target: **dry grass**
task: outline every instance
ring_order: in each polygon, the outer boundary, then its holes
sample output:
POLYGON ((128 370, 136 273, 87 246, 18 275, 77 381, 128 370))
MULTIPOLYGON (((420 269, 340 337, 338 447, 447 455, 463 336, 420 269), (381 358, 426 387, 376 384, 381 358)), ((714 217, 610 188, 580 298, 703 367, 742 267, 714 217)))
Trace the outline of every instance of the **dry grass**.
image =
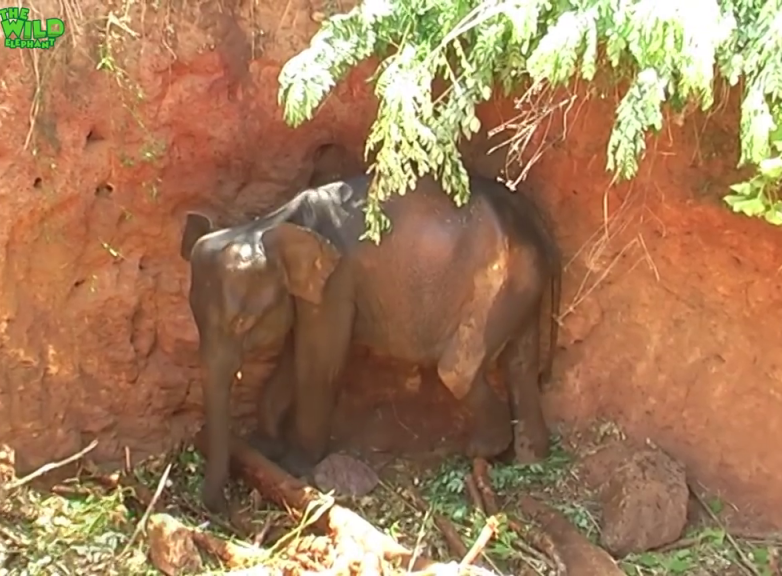
POLYGON ((608 187, 603 196, 603 222, 570 258, 563 268, 567 271, 576 261, 583 265, 584 272, 570 301, 564 308, 559 318, 560 322, 579 307, 617 267, 625 259, 630 263, 625 267, 624 273, 629 273, 639 265, 645 263, 653 274, 656 281, 660 281, 660 273, 648 249, 642 230, 643 225, 649 218, 664 229, 664 225, 646 205, 644 193, 639 193, 633 183, 629 184, 625 197, 620 199, 620 206, 612 211, 609 205, 610 196, 608 187))
POLYGON ((503 132, 511 132, 511 136, 489 150, 486 154, 491 154, 501 148, 508 147, 505 170, 508 175, 518 167, 519 171, 508 183, 514 187, 527 177, 532 167, 548 149, 565 139, 568 128, 568 117, 577 99, 576 94, 555 90, 545 82, 535 82, 524 91, 515 101, 515 107, 519 112, 513 117, 488 132, 490 137, 503 132), (563 125, 561 133, 552 138, 550 133, 557 112, 562 112, 563 125))
MULTIPOLYGON (((151 137, 145 124, 140 116, 136 104, 144 97, 140 87, 128 74, 117 57, 117 47, 126 44, 128 39, 135 40, 141 39, 143 34, 133 28, 132 12, 137 8, 141 15, 140 25, 143 29, 145 16, 149 1, 122 0, 117 7, 101 7, 100 14, 86 16, 79 0, 60 0, 59 16, 67 22, 64 36, 49 50, 22 50, 18 51, 24 67, 31 69, 35 87, 28 112, 28 129, 23 146, 25 151, 31 148, 34 156, 38 152, 35 143, 37 121, 45 101, 45 87, 53 67, 63 64, 60 55, 63 50, 77 51, 86 59, 92 61, 98 52, 97 68, 106 71, 119 88, 118 99, 123 103, 119 109, 109 111, 113 121, 116 114, 129 113, 147 136, 151 137)), ((54 15, 50 13, 44 14, 34 2, 27 5, 35 18, 43 19, 54 15)), ((167 3, 163 25, 164 31, 171 28, 170 3, 167 3)), ((166 39, 166 33, 161 33, 160 43, 177 59, 166 39)), ((156 158, 162 153, 154 149, 151 154, 156 158)))
MULTIPOLYGON (((611 209, 611 199, 618 196, 611 182, 602 195, 603 222, 564 265, 565 272, 576 263, 583 265, 584 271, 574 294, 557 319, 560 324, 616 270, 619 263, 633 254, 631 264, 624 269, 628 273, 644 262, 659 282, 660 273, 648 249, 641 227, 648 220, 664 228, 658 217, 645 204, 645 193, 637 192, 633 182, 629 183, 624 197, 619 197, 619 207, 611 209)), ((588 100, 582 97, 576 106, 580 86, 577 80, 570 91, 562 88, 554 89, 546 83, 533 84, 514 103, 519 114, 490 131, 490 135, 510 131, 510 137, 494 147, 490 153, 507 145, 506 174, 517 166, 521 171, 507 182, 513 187, 526 178, 531 168, 547 150, 565 140, 570 127, 576 122, 588 100)), ((613 99, 619 100, 618 87, 613 86, 613 99)))

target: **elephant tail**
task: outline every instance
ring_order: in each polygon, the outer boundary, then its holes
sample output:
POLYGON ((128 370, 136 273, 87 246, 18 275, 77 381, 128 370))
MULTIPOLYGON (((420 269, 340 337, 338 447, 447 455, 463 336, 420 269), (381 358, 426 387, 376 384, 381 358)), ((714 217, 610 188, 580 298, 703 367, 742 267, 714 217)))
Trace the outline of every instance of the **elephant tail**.
POLYGON ((545 367, 540 376, 540 384, 546 384, 550 381, 553 371, 554 356, 556 351, 560 319, 561 293, 562 261, 561 254, 550 233, 547 232, 548 239, 554 246, 554 250, 547 250, 551 276, 550 283, 551 310, 550 323, 549 353, 545 367))
POLYGON ((552 375, 555 351, 556 351, 560 320, 561 296, 561 281, 563 268, 562 255, 553 232, 553 227, 546 213, 529 191, 520 188, 514 193, 516 210, 521 222, 531 227, 537 240, 538 248, 543 252, 549 271, 551 305, 549 345, 548 356, 543 369, 540 373, 539 381, 542 385, 548 383, 552 375))

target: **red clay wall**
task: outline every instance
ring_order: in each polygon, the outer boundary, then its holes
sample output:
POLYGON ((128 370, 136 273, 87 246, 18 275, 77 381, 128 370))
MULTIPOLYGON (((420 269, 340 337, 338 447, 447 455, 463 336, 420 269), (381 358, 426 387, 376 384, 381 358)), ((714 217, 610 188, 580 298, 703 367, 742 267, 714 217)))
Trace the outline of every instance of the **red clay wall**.
MULTIPOLYGON (((195 332, 186 302, 188 270, 177 254, 184 210, 204 206, 232 221, 280 202, 308 181, 314 168, 313 153, 319 145, 335 141, 349 149, 348 165, 358 162, 375 103, 360 71, 333 94, 315 120, 293 132, 283 124, 276 102, 279 65, 304 46, 317 27, 309 14, 325 9, 302 0, 272 6, 262 2, 240 9, 233 2, 167 5, 132 9, 127 25, 140 39, 112 25, 112 60, 129 75, 95 70, 98 37, 91 38, 85 23, 75 49, 62 39, 52 53, 1 49, 0 120, 5 138, 0 143, 0 238, 3 278, 0 290, 0 439, 12 442, 25 469, 73 452, 97 436, 96 457, 109 462, 127 445, 138 456, 170 446, 200 426, 201 393, 198 379, 195 332), (31 113, 36 86, 40 86, 40 108, 31 113)), ((577 104, 569 118, 566 142, 552 148, 531 175, 555 216, 559 237, 570 263, 565 276, 564 305, 572 305, 560 343, 556 383, 545 402, 552 421, 586 426, 598 418, 614 419, 634 436, 651 438, 685 462, 695 476, 746 510, 782 527, 782 453, 776 444, 782 435, 782 323, 780 319, 781 230, 728 213, 717 198, 734 176, 736 115, 726 112, 669 129, 650 145, 650 154, 634 184, 608 191, 604 151, 612 119, 612 105, 599 101, 577 104)), ((251 414, 254 385, 268 366, 251 366, 235 394, 237 415, 251 414)), ((378 366, 356 357, 347 377, 352 390, 377 384, 378 366)), ((510 114, 509 104, 486 106, 482 115, 488 127, 510 114)), ((390 368, 384 379, 399 387, 416 380, 390 368)), ((59 2, 37 3, 43 18, 60 13, 59 2)), ((496 161, 472 155, 471 164, 489 170, 496 161)), ((393 407, 394 418, 405 429, 405 411, 393 407)), ((100 8, 82 1, 84 14, 100 8)))

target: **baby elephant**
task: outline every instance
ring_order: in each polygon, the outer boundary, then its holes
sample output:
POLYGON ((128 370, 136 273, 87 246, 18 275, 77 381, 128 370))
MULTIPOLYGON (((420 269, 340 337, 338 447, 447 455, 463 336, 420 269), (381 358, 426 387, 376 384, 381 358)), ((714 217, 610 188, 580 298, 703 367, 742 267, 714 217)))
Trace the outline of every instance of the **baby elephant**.
POLYGON ((436 368, 441 380, 455 398, 466 403, 472 417, 468 456, 495 457, 513 444, 517 461, 524 463, 547 457, 550 442, 539 399, 539 317, 546 284, 551 284, 552 313, 549 356, 540 378, 545 382, 550 376, 557 336, 561 273, 561 255, 539 210, 530 199, 486 178, 470 177, 471 199, 459 209, 432 178, 424 178, 404 196, 395 196, 383 205, 393 227, 379 245, 359 240, 365 225, 363 212, 371 179, 362 176, 305 190, 269 215, 239 226, 215 230, 208 216, 188 212, 180 253, 191 265, 190 305, 199 334, 209 452, 202 497, 212 511, 225 511, 223 488, 228 477, 229 395, 234 374, 241 369, 244 351, 257 347, 282 347, 281 358, 261 393, 259 432, 272 459, 284 454, 283 466, 300 471, 319 462, 326 454, 339 379, 352 341, 360 343, 385 356, 436 368), (510 406, 496 395, 486 381, 486 369, 496 358, 509 391, 510 406))

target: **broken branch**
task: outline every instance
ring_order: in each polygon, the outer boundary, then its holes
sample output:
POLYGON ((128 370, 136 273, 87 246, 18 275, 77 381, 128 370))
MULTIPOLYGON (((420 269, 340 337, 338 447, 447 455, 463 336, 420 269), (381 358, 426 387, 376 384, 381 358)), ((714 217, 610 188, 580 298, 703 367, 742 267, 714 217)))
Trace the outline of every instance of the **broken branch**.
MULTIPOLYGON (((455 557, 459 558, 463 557, 469 552, 452 522, 437 512, 432 511, 432 519, 436 526, 443 536, 450 551, 455 557)), ((409 494, 413 502, 414 507, 423 512, 429 510, 431 506, 413 486, 408 486, 406 490, 409 494)))
MULTIPOLYGON (((412 557, 412 553, 389 536, 379 531, 367 521, 352 511, 339 505, 314 488, 288 474, 276 465, 268 460, 236 436, 232 436, 230 442, 230 455, 232 464, 259 493, 293 515, 300 515, 305 511, 314 507, 320 507, 319 516, 312 522, 331 536, 338 548, 342 545, 349 549, 356 545, 364 551, 376 553, 386 561, 400 561, 407 564, 412 557)), ((195 438, 195 446, 208 458, 205 429, 202 428, 195 438)), ((413 564, 413 570, 422 570, 434 564, 431 560, 419 557, 413 564)))
POLYGON ((481 511, 486 516, 486 511, 484 502, 475 480, 474 474, 468 474, 465 479, 465 484, 468 495, 475 508, 481 511))
POLYGON ((9 491, 20 487, 40 477, 53 470, 63 467, 80 459, 95 448, 98 444, 98 440, 94 439, 88 446, 76 453, 62 460, 45 464, 33 472, 22 478, 11 481, 3 489, 9 491))
POLYGON ((146 508, 144 513, 135 528, 133 533, 127 543, 124 549, 120 555, 124 555, 131 547, 140 533, 144 529, 157 501, 160 497, 164 488, 172 467, 172 463, 169 463, 163 473, 156 489, 156 490, 146 508))
POLYGON ((751 576, 761 576, 754 564, 734 538, 726 528, 724 524, 704 500, 692 484, 688 481, 688 487, 691 493, 696 499, 700 505, 718 527, 723 531, 726 539, 734 549, 739 559, 739 564, 745 572, 751 576))
POLYGON ((259 549, 239 546, 233 543, 196 529, 189 529, 191 533, 194 543, 214 556, 218 557, 230 568, 238 568, 265 558, 267 556, 259 549))
MULTIPOLYGON (((542 530, 538 529, 531 525, 525 528, 512 518, 508 518, 508 526, 520 536, 515 544, 522 553, 550 567, 560 576, 564 576, 567 572, 566 567, 551 537, 542 530), (527 544, 526 539, 530 540, 532 545, 527 544)), ((477 457, 473 462, 472 476, 479 491, 487 512, 491 510, 493 516, 497 514, 496 496, 491 485, 489 472, 490 466, 486 460, 477 457)), ((531 498, 525 497, 534 502, 531 498)))
POLYGON ((499 526, 499 522, 496 516, 490 516, 487 520, 478 537, 469 550, 464 556, 460 563, 460 567, 465 567, 473 563, 478 557, 491 539, 497 531, 499 526))
POLYGON ((473 469, 472 474, 476 486, 480 495, 485 513, 492 516, 498 514, 498 506, 496 501, 496 497, 491 486, 491 482, 489 472, 490 467, 487 461, 481 458, 475 458, 473 461, 473 469))

